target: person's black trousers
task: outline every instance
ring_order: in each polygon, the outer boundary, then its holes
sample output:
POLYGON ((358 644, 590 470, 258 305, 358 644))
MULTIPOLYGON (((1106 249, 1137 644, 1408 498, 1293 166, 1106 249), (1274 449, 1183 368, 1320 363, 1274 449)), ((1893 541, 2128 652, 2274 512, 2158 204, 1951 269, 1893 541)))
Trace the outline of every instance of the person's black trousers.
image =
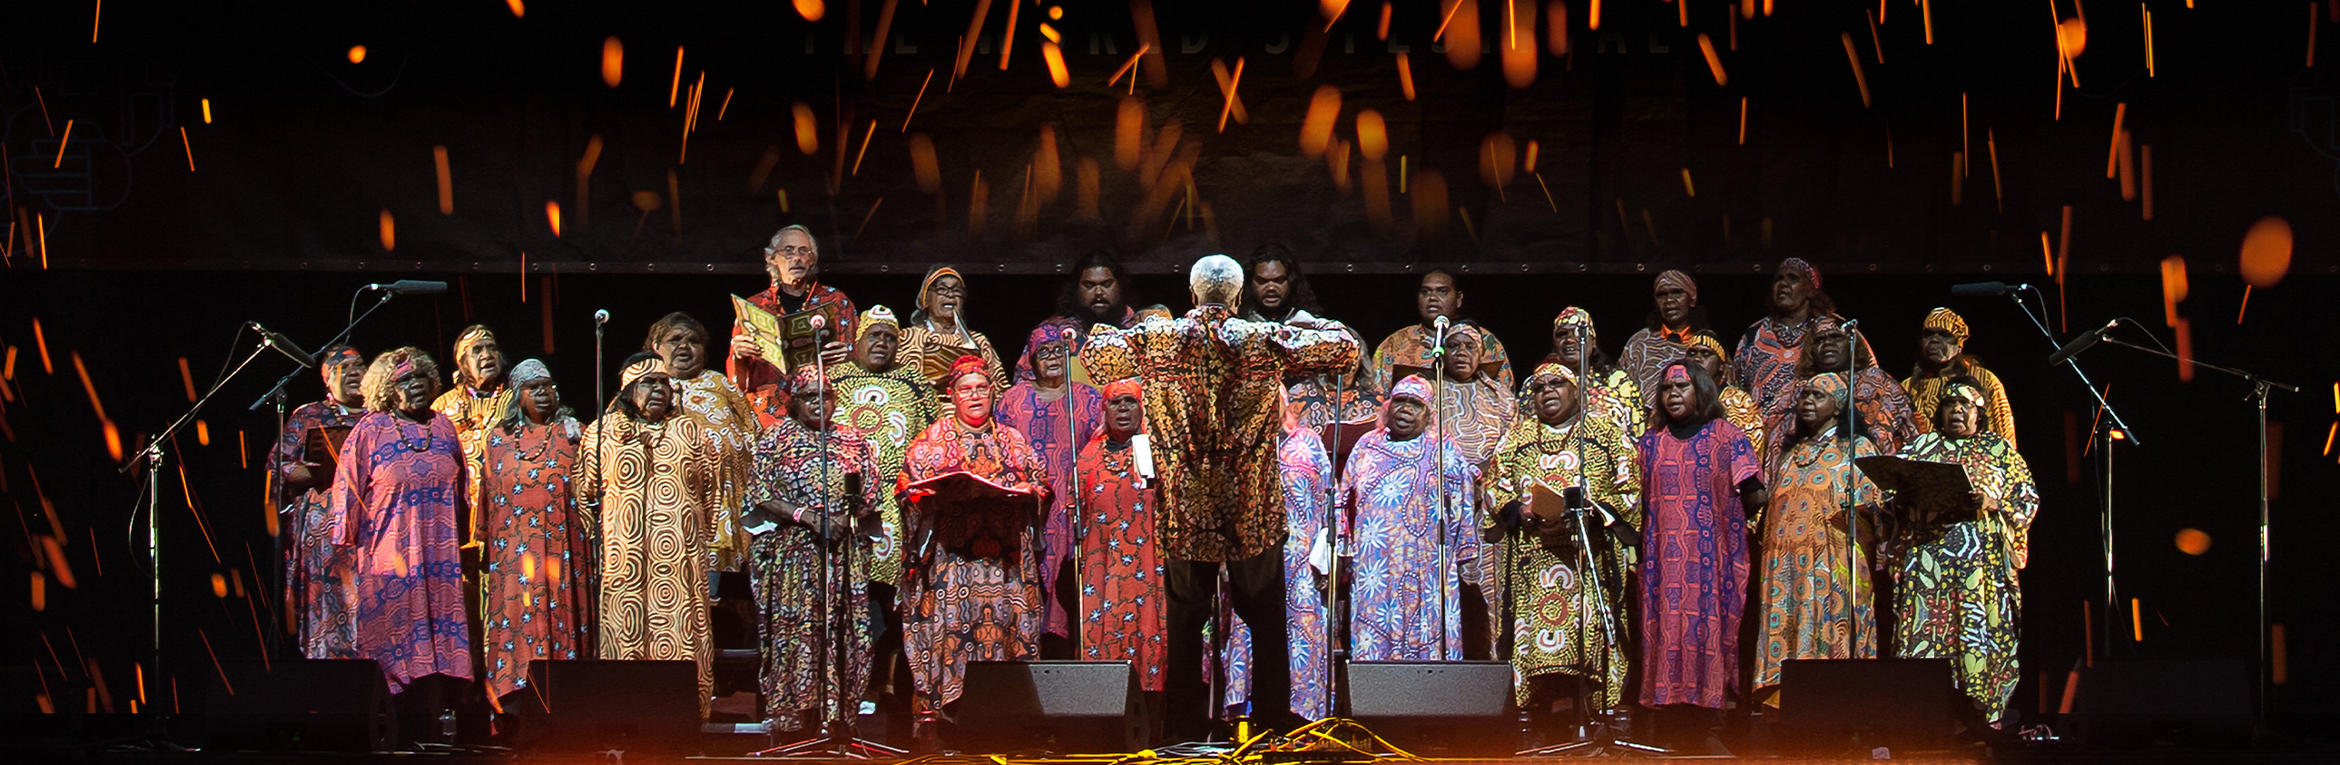
POLYGON ((1279 545, 1252 557, 1227 563, 1166 560, 1167 584, 1168 652, 1165 687, 1168 705, 1166 731, 1175 740, 1194 740, 1206 732, 1220 701, 1209 699, 1204 672, 1202 631, 1213 615, 1213 600, 1219 568, 1224 564, 1229 576, 1228 595, 1234 611, 1249 627, 1252 640, 1251 673, 1252 720, 1278 727, 1292 722, 1283 546, 1279 545))

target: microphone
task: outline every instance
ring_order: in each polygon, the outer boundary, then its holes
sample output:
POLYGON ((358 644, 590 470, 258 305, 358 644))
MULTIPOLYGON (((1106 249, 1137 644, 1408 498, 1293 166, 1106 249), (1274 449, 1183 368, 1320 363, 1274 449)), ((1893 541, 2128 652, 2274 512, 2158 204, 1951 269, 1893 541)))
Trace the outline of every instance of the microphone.
POLYGON ((247 325, 255 330, 262 336, 263 344, 273 348, 299 363, 303 368, 312 368, 316 366, 316 359, 284 335, 268 329, 256 322, 247 322, 247 325))
POLYGON ((2028 284, 2009 284, 1997 281, 1970 283, 1954 285, 1951 289, 1952 294, 1956 296, 1995 296, 2004 295, 2012 292, 2030 290, 2034 288, 2028 284))
POLYGON ((594 314, 594 319, 598 325, 606 324, 610 317, 610 313, 605 309, 599 309, 594 314))
POLYGON ((2063 363, 2101 341, 2104 335, 2120 323, 2121 319, 2116 318, 2100 328, 2083 333, 2063 345, 2048 358, 2047 365, 2052 366, 2063 363))
POLYGON ((365 286, 369 290, 383 290, 398 295, 421 294, 437 294, 446 292, 449 284, 444 281, 418 280, 402 280, 387 284, 376 283, 365 286))
POLYGON ((1840 328, 1844 330, 1847 334, 1851 334, 1857 331, 1861 320, 1855 319, 1851 319, 1845 321, 1840 324, 1840 328))
POLYGON ((1063 339, 1069 342, 1073 342, 1077 340, 1078 334, 1074 328, 1070 327, 1064 327, 1061 332, 1063 339))
POLYGON ((1445 350, 1444 342, 1450 326, 1450 320, 1446 315, 1442 314, 1435 317, 1434 326, 1436 341, 1432 352, 1434 357, 1443 357, 1445 350))
POLYGON ((827 328, 827 321, 824 315, 816 313, 808 318, 808 324, 815 332, 815 343, 826 344, 831 334, 827 328))

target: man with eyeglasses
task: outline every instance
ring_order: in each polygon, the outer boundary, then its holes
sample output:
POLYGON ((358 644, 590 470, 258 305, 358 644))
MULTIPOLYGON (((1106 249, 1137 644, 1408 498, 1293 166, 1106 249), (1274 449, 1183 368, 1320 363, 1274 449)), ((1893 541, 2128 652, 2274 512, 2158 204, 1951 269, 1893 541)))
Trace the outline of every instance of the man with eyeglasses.
MULTIPOLYGON (((766 290, 744 299, 776 316, 816 309, 833 316, 830 338, 821 348, 822 363, 832 365, 844 363, 853 349, 849 339, 855 337, 856 309, 848 296, 840 290, 818 283, 819 246, 807 227, 792 224, 777 231, 763 250, 764 266, 772 282, 766 290)), ((764 358, 754 343, 738 341, 743 328, 734 325, 728 366, 729 378, 754 401, 756 410, 767 424, 788 417, 779 387, 784 375, 779 360, 764 358)))

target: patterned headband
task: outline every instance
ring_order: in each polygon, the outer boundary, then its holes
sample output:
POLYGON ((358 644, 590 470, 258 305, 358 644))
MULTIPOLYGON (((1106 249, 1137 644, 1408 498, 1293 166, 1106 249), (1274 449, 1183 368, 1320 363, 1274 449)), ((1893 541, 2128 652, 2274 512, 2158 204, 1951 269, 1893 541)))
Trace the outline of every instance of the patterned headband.
POLYGON ((668 374, 668 368, 663 359, 651 358, 635 362, 624 369, 621 373, 621 389, 628 387, 641 378, 651 374, 668 374))
POLYGON ((1953 398, 1963 400, 1976 407, 1984 406, 1985 400, 1983 393, 1976 386, 1963 382, 1945 386, 1940 403, 1946 403, 1953 398))
POLYGON ((1707 348, 1718 358, 1727 363, 1729 359, 1729 354, 1718 339, 1710 333, 1701 332, 1692 336, 1687 345, 1707 348))
POLYGON ((1553 362, 1545 362, 1536 367, 1531 376, 1530 380, 1543 378, 1548 376, 1561 378, 1565 383, 1573 385, 1578 381, 1575 371, 1566 365, 1553 362))
POLYGON ((1664 381, 1671 383, 1688 383, 1692 381, 1687 365, 1682 363, 1675 363, 1666 368, 1664 374, 1664 381))
POLYGON ((1393 386, 1389 397, 1393 400, 1399 398, 1411 398, 1418 402, 1427 403, 1431 394, 1431 385, 1418 375, 1410 375, 1393 386))
POLYGON ((895 313, 885 305, 874 305, 869 309, 864 311, 860 314, 855 338, 857 342, 870 331, 872 327, 880 324, 893 327, 899 332, 899 323, 895 313))
POLYGON ((1102 391, 1104 399, 1109 402, 1114 399, 1125 395, 1139 398, 1142 403, 1143 397, 1142 384, 1137 378, 1133 377, 1115 381, 1106 385, 1102 391))
POLYGON ((964 277, 951 266, 937 266, 921 282, 917 295, 917 299, 920 306, 924 306, 934 283, 946 276, 958 278, 964 283, 964 277))
POLYGON ((1820 272, 1808 262, 1798 257, 1788 257, 1781 262, 1780 267, 1800 270, 1805 276, 1810 287, 1816 290, 1821 287, 1822 279, 1820 272))
POLYGON ((1834 398, 1842 398, 1846 390, 1846 385, 1841 376, 1835 373, 1821 373, 1813 376, 1805 381, 1804 386, 1806 390, 1817 390, 1827 394, 1834 398))
POLYGON ((1682 289, 1694 302, 1698 294, 1698 288, 1694 279, 1688 274, 1682 271, 1669 269, 1659 274, 1655 281, 1655 290, 1663 290, 1669 287, 1682 289))
POLYGON ((523 361, 514 366, 507 376, 508 383, 515 388, 542 379, 550 379, 549 371, 544 363, 537 359, 531 358, 523 361))
POLYGON ((404 379, 417 371, 418 367, 416 359, 411 354, 402 354, 395 357, 391 371, 391 378, 393 382, 404 379))
POLYGON ((946 385, 954 385, 966 376, 971 374, 984 376, 988 382, 996 382, 989 380, 989 374, 985 367, 984 361, 979 357, 971 355, 961 355, 952 364, 946 380, 946 385))
POLYGON ((1950 334, 1958 345, 1964 345, 1969 337, 1969 327, 1963 318, 1955 312, 1945 307, 1937 307, 1928 314, 1923 323, 1923 328, 1941 330, 1950 334))

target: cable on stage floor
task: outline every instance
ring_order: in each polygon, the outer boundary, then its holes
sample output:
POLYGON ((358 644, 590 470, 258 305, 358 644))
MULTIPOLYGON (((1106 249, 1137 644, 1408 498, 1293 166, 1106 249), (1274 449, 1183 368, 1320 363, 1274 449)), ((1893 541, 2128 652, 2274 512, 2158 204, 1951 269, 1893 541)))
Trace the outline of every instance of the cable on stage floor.
POLYGON ((1217 765, 1271 765, 1282 763, 1335 762, 1423 762, 1428 760, 1389 743, 1359 722, 1344 718, 1325 718, 1284 734, 1263 730, 1240 742, 1187 742, 1131 753, 1099 754, 1074 754, 1032 757, 992 754, 927 754, 899 761, 896 765, 1195 765, 1202 762, 1217 765), (1324 757, 1308 757, 1308 753, 1323 753, 1324 757))

